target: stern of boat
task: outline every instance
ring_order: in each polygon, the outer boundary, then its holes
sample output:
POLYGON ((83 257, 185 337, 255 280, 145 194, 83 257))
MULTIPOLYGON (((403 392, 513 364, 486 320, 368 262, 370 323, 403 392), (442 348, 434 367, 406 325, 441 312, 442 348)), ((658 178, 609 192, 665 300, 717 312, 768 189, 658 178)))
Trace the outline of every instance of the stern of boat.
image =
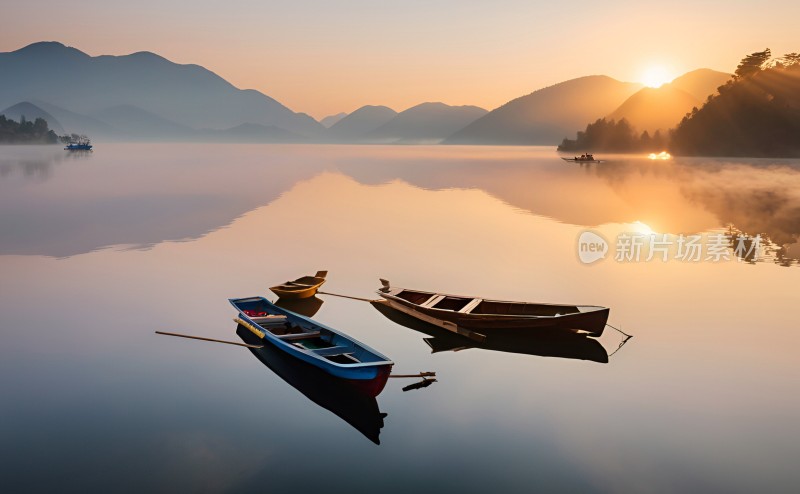
POLYGON ((368 396, 375 397, 379 395, 385 387, 391 372, 393 365, 383 365, 378 368, 376 376, 374 378, 365 380, 357 379, 349 379, 347 380, 354 388, 368 396))

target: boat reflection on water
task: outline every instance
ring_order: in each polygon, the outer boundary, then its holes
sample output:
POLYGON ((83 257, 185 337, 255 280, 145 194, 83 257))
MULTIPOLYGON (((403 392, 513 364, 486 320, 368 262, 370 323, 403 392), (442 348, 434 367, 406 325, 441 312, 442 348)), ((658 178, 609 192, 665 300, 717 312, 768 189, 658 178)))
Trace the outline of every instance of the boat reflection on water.
MULTIPOLYGON (((282 379, 318 405, 332 412, 356 429, 375 444, 380 444, 379 436, 387 414, 380 411, 376 398, 362 392, 345 381, 334 377, 315 367, 291 357, 268 344, 260 348, 249 348, 254 356, 282 379)), ((259 339, 240 324, 235 333, 246 343, 254 345, 263 345, 263 341, 259 339)))
POLYGON ((512 330, 508 331, 493 333, 482 343, 450 332, 437 326, 419 320, 395 309, 380 301, 375 301, 371 304, 387 318, 401 326, 432 336, 424 339, 434 353, 449 351, 457 351, 474 348, 504 352, 571 359, 587 360, 602 363, 608 363, 610 355, 599 341, 584 334, 554 329, 539 329, 535 332, 527 331, 523 334, 512 330))
POLYGON ((315 296, 314 297, 295 299, 279 298, 275 303, 277 306, 307 317, 313 317, 319 310, 324 302, 323 300, 315 296))

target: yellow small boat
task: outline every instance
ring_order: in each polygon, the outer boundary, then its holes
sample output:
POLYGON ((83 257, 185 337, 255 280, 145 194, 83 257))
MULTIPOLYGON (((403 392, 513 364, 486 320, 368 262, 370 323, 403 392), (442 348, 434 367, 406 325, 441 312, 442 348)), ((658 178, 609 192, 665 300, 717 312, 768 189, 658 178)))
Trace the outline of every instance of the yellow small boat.
POLYGON ((319 271, 313 276, 304 276, 293 281, 289 281, 283 284, 271 287, 269 289, 280 298, 285 299, 301 299, 313 297, 317 292, 318 288, 325 282, 327 271, 319 271))

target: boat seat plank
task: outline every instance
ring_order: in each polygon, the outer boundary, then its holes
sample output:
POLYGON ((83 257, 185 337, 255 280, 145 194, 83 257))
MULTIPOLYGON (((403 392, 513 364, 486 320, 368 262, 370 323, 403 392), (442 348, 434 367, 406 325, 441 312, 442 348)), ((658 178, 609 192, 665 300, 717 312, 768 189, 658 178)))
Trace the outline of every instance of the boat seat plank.
POLYGON ((286 316, 278 315, 267 315, 269 316, 251 317, 249 319, 258 324, 263 324, 265 323, 270 324, 283 323, 287 321, 286 316))
POLYGON ((460 310, 458 311, 461 313, 468 314, 483 301, 483 299, 479 298, 475 298, 460 310))
POLYGON ((344 346, 336 346, 332 347, 312 350, 315 354, 322 356, 329 356, 349 354, 355 353, 353 347, 344 346))
POLYGON ((446 297, 444 295, 434 294, 428 300, 421 304, 420 303, 420 307, 431 307, 446 297))
POLYGON ((313 332, 309 332, 292 334, 282 335, 276 335, 276 337, 282 340, 289 340, 287 341, 295 340, 299 340, 317 337, 319 337, 321 333, 318 330, 313 332))

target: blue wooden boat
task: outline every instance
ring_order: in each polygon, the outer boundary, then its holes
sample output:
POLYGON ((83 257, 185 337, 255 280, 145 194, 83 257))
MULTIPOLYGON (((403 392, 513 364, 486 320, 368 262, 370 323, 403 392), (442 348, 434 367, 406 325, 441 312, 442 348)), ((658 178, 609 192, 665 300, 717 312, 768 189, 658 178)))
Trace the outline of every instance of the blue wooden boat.
POLYGON ((347 381, 371 396, 377 396, 383 389, 387 381, 394 363, 383 355, 350 337, 311 319, 277 306, 263 297, 228 299, 239 312, 239 316, 234 320, 266 343, 271 344, 293 357, 315 366, 333 376, 347 381))
POLYGON ((88 138, 82 139, 75 141, 69 143, 64 149, 70 151, 91 151, 93 147, 90 142, 88 138))

